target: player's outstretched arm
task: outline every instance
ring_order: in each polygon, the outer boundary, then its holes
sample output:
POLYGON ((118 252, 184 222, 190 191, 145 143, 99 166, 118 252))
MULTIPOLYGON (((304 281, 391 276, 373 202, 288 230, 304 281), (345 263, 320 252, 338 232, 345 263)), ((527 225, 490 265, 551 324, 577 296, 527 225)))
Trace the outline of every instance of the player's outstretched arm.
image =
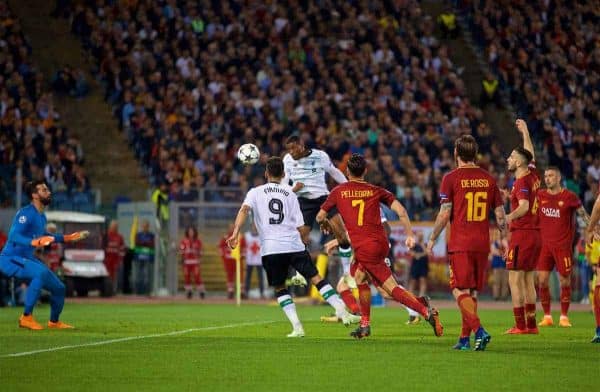
POLYGON ((533 160, 535 160, 535 151, 532 143, 527 124, 526 123, 523 119, 517 119, 516 122, 516 126, 518 131, 522 134, 523 138, 523 147, 527 150, 532 153, 533 160))
POLYGON ((452 210, 452 202, 449 202, 441 204, 440 210, 436 218, 433 229, 427 244, 427 253, 432 254, 434 246, 439 236, 448 223, 450 219, 450 215, 452 210))
MULTIPOLYGON (((89 231, 85 230, 83 231, 75 232, 70 234, 64 235, 64 242, 74 242, 82 240, 89 237, 90 233, 89 231)), ((57 241, 60 242, 62 241, 57 241)))
POLYGON ((228 237, 226 241, 229 247, 233 250, 237 245, 240 232, 241 228, 244 224, 248 216, 251 207, 245 204, 241 206, 235 219, 233 231, 229 238, 228 237))
POLYGON ((348 181, 344 174, 336 167, 332 164, 326 170, 326 171, 336 182, 336 183, 340 184, 344 183, 348 181))
POLYGON ((415 242, 415 237, 412 228, 410 220, 407 212, 405 208, 398 200, 394 200, 390 206, 390 207, 398 216, 400 222, 404 229, 406 234, 406 238, 405 245, 410 249, 414 248, 415 242))

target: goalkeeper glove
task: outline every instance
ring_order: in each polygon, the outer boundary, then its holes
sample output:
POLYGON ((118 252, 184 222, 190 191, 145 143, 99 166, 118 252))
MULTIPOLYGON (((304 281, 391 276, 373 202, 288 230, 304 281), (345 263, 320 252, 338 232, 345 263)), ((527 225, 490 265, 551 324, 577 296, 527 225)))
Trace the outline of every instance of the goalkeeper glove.
POLYGON ((64 241, 67 242, 73 242, 82 240, 88 237, 89 237, 90 233, 89 231, 78 231, 80 232, 75 232, 64 236, 64 241))
POLYGON ((53 236, 43 236, 34 239, 31 241, 31 245, 37 248, 38 247, 44 247, 50 244, 56 240, 53 236))

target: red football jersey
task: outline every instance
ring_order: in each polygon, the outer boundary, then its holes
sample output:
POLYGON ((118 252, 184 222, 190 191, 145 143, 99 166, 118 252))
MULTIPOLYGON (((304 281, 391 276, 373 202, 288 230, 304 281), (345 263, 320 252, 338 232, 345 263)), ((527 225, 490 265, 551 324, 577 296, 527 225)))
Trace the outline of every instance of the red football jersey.
POLYGON ((394 195, 382 188, 365 182, 351 181, 335 186, 321 207, 323 210, 328 211, 335 206, 340 214, 343 220, 349 235, 353 247, 357 247, 361 244, 372 241, 374 239, 387 241, 387 237, 381 221, 380 202, 390 206, 395 199, 394 195))
POLYGON ((510 194, 511 212, 518 208, 519 201, 524 199, 529 201, 529 210, 525 215, 511 222, 510 227, 511 231, 519 229, 539 229, 539 221, 538 214, 539 202, 537 195, 541 182, 534 166, 530 166, 529 173, 522 177, 515 180, 510 194))
POLYGON ((115 262, 120 262, 125 253, 125 246, 123 237, 117 232, 108 231, 106 238, 105 258, 115 262))
POLYGON ((180 250, 183 256, 184 263, 199 263, 202 249, 202 242, 198 239, 191 239, 186 237, 181 240, 180 245, 180 250))
POLYGON ((574 213, 582 205, 576 194, 566 189, 562 189, 559 193, 554 195, 549 193, 547 189, 542 189, 538 192, 539 210, 538 214, 539 218, 540 231, 542 239, 542 244, 554 247, 570 247, 573 242, 576 227, 574 213))
POLYGON ((486 171, 477 166, 463 166, 449 172, 443 178, 440 190, 440 203, 452 203, 450 239, 448 245, 448 252, 459 252, 463 251, 488 252, 490 248, 489 233, 489 213, 503 204, 501 195, 494 178, 486 171))

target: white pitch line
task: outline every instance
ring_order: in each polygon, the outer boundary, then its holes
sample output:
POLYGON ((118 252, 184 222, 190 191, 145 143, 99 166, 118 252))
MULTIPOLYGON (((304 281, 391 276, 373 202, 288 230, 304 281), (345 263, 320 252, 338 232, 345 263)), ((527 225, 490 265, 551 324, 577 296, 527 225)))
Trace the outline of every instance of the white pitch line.
POLYGON ((206 331, 224 329, 246 326, 262 325, 265 324, 275 323, 277 321, 262 321, 260 322, 251 322, 208 327, 194 328, 183 330, 164 333, 138 336, 127 337, 102 341, 88 343, 75 345, 69 345, 23 352, 8 354, 0 356, 0 358, 20 357, 49 352, 78 348, 105 345, 136 340, 153 338, 180 335, 200 331, 206 331))

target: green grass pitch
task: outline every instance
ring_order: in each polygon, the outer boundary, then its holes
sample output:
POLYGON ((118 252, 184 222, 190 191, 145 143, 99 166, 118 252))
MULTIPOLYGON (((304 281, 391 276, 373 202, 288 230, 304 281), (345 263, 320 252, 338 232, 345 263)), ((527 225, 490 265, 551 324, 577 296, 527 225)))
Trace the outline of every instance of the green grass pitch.
MULTIPOLYGON (((455 390, 510 391, 533 390, 594 390, 598 385, 598 364, 600 360, 600 345, 589 343, 594 331, 594 319, 590 312, 571 313, 572 329, 544 328, 538 336, 506 336, 501 333, 513 323, 511 311, 486 310, 480 311, 483 322, 493 337, 486 352, 458 352, 452 349, 461 325, 457 310, 441 310, 441 316, 445 326, 445 337, 435 338, 428 324, 405 326, 406 312, 397 307, 373 309, 372 337, 357 342, 348 336, 350 329, 338 324, 322 324, 318 317, 329 313, 330 308, 323 306, 297 306, 308 337, 290 340, 284 336, 292 329, 278 306, 246 305, 239 308, 232 305, 180 304, 117 305, 113 304, 67 304, 62 319, 77 326, 77 330, 58 330, 30 331, 16 328, 21 308, 0 309, 0 391, 181 391, 372 391, 419 390, 440 391, 455 390), (8 355, 62 347, 70 348, 15 357, 8 355)), ((48 306, 40 306, 35 310, 39 322, 46 321, 48 306)))

